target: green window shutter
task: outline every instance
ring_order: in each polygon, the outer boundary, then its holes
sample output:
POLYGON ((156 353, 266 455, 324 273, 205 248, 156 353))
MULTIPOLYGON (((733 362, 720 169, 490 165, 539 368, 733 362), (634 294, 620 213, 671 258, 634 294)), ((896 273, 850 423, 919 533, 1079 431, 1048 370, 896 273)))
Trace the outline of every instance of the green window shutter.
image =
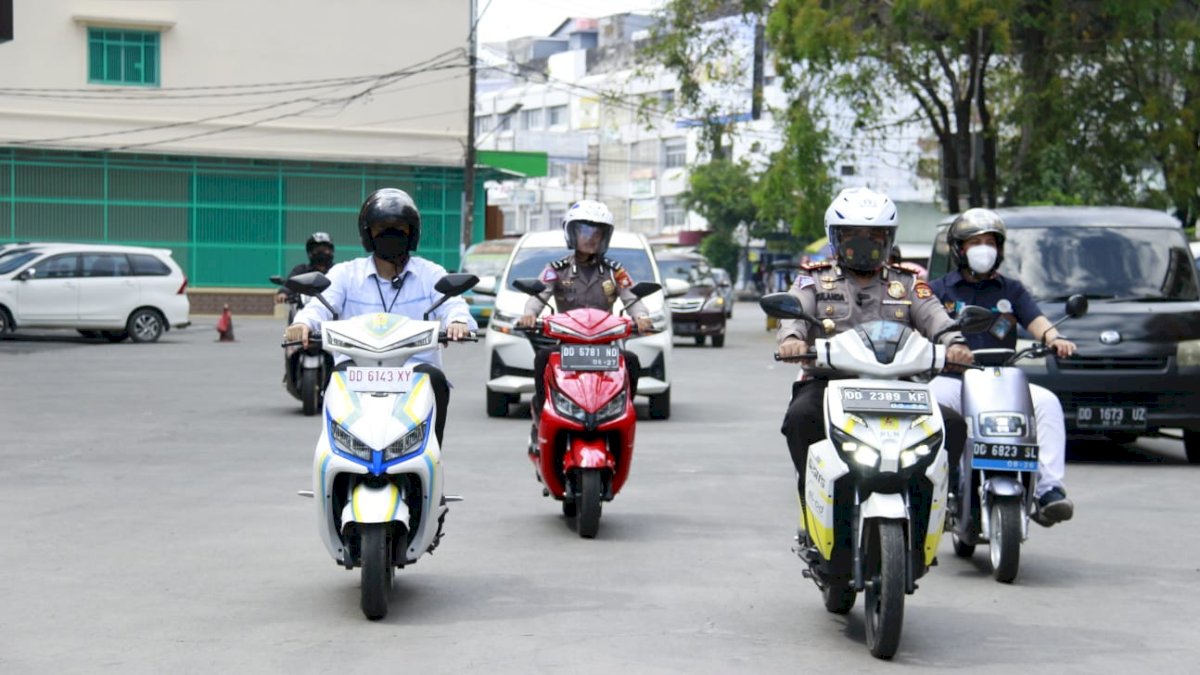
POLYGON ((88 78, 91 83, 142 86, 157 86, 159 82, 159 45, 160 35, 156 32, 107 30, 89 27, 88 36, 88 78))

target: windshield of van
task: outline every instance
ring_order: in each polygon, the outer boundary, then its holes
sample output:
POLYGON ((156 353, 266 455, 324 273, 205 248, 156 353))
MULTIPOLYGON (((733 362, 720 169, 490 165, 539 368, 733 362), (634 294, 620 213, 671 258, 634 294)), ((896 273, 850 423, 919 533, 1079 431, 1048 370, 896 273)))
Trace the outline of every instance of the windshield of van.
MULTIPOLYGON (((553 261, 562 259, 572 252, 564 247, 562 248, 523 248, 516 253, 506 281, 508 288, 516 290, 511 284, 515 279, 540 277, 546 265, 553 261)), ((655 282, 652 263, 645 250, 628 248, 610 248, 604 256, 622 264, 634 282, 655 282)))
POLYGON ((26 249, 20 250, 6 251, 0 255, 0 274, 5 274, 13 272, 27 263, 40 255, 40 251, 26 249))
POLYGON ((692 286, 717 286, 716 282, 707 266, 700 261, 660 259, 660 271, 665 278, 672 278, 681 280, 692 286))
POLYGON ((1061 300, 1073 294, 1083 294, 1091 298, 1136 301, 1194 301, 1200 297, 1193 260, 1180 231, 1154 228, 1052 227, 1009 229, 1001 273, 1019 279, 1037 300, 1061 300))

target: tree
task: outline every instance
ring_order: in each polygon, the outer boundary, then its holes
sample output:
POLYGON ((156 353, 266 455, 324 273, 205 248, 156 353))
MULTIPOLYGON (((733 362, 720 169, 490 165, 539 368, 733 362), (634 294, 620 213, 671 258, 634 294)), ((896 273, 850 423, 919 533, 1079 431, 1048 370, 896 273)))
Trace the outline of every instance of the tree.
POLYGON ((753 199, 758 211, 758 225, 752 232, 760 237, 775 231, 777 223, 785 223, 793 236, 796 250, 824 236, 823 224, 824 212, 832 198, 833 182, 827 157, 828 131, 820 122, 817 112, 810 107, 808 98, 802 98, 793 102, 786 112, 785 147, 771 155, 769 165, 754 188, 753 199))
POLYGON ((747 161, 736 162, 726 159, 718 159, 706 164, 693 167, 689 177, 689 189, 680 195, 683 205, 699 214, 707 220, 713 232, 702 244, 702 251, 714 266, 724 268, 732 272, 737 269, 737 245, 733 239, 734 231, 740 223, 751 224, 755 219, 757 210, 752 195, 755 181, 747 161))

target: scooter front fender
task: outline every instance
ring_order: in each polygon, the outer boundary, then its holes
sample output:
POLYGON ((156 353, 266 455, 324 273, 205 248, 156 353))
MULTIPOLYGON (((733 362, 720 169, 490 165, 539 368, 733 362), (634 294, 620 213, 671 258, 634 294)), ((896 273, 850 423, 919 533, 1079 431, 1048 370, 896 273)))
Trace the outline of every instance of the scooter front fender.
POLYGON ((1024 487, 1014 476, 1004 475, 990 477, 982 484, 982 493, 996 497, 1023 497, 1025 492, 1024 487))
POLYGON ((615 463, 611 454, 608 449, 606 440, 602 437, 572 437, 564 459, 563 466, 564 471, 575 469, 615 469, 615 463))
POLYGON ((381 487, 371 487, 362 482, 354 487, 350 498, 343 509, 342 515, 343 531, 349 523, 369 524, 376 523, 400 522, 407 527, 410 516, 407 504, 400 497, 400 490, 394 485, 389 483, 381 487))
POLYGON ((889 494, 873 493, 866 501, 861 504, 860 511, 860 518, 864 521, 873 518, 896 520, 907 520, 909 515, 903 497, 899 494, 889 494))
POLYGON ((306 354, 302 356, 302 366, 306 369, 316 369, 321 367, 323 359, 323 357, 319 355, 312 355, 306 354))

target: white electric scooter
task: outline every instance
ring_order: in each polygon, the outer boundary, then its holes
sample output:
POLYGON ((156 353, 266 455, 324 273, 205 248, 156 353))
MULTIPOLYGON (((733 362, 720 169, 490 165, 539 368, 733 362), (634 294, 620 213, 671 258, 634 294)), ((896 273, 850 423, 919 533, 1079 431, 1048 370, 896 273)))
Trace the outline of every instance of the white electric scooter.
POLYGON ((428 321, 430 313, 448 299, 471 289, 479 281, 474 275, 450 274, 438 281, 434 289, 444 296, 426 311, 422 322, 395 314, 377 313, 341 320, 320 294, 330 283, 319 271, 287 279, 287 288, 312 296, 332 311, 335 320, 323 322, 320 340, 325 351, 352 357, 352 366, 333 372, 325 395, 323 424, 314 454, 313 491, 300 494, 318 498, 318 530, 333 560, 349 569, 361 567, 361 607, 368 620, 385 617, 395 568, 415 563, 424 553, 434 551, 440 540, 448 502, 457 499, 444 497, 439 443, 435 434, 436 406, 429 376, 405 364, 415 354, 440 348, 448 340, 438 321, 428 321))

